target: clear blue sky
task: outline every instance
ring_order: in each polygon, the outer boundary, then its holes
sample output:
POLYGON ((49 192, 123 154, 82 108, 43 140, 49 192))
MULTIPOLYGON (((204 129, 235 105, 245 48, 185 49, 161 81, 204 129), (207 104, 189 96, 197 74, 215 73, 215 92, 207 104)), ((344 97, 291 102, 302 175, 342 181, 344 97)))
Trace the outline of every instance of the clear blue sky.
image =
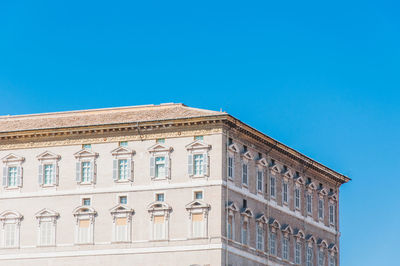
POLYGON ((398 263, 398 246, 400 234, 400 202, 398 190, 400 175, 399 143, 400 129, 400 24, 398 1, 321 1, 108 1, 0 1, 0 114, 18 114, 170 102, 182 102, 190 106, 216 110, 221 108, 256 128, 336 170, 350 176, 353 180, 342 187, 340 203, 342 266, 391 265, 398 263))

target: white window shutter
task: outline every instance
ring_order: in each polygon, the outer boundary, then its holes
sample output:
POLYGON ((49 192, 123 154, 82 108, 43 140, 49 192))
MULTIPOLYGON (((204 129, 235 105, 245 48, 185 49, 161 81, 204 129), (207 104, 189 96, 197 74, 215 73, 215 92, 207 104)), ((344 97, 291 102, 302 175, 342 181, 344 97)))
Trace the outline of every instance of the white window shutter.
POLYGON ((236 157, 232 156, 232 179, 235 179, 235 158, 236 157))
POLYGON ((91 181, 94 185, 96 182, 96 165, 94 160, 91 160, 91 170, 90 168, 91 172, 90 170, 91 177, 91 181))
POLYGON ((118 161, 117 159, 113 159, 113 179, 115 182, 118 178, 118 161))
POLYGON ((7 166, 3 166, 3 185, 5 188, 8 184, 7 185, 8 181, 7 183, 8 179, 7 176, 8 168, 7 166))
POLYGON ((38 179, 39 185, 43 185, 43 164, 40 164, 39 167, 38 179))
POLYGON ((21 166, 17 166, 17 186, 20 187, 22 186, 22 168, 21 166))
POLYGON ((169 178, 170 176, 170 158, 167 154, 165 157, 165 172, 166 178, 169 178))
POLYGON ((155 158, 156 157, 152 156, 150 158, 150 177, 153 178, 155 177, 155 158))
POLYGON ((203 155, 203 172, 205 176, 208 176, 209 174, 208 170, 209 168, 208 155, 209 154, 205 153, 203 155))
POLYGON ((80 183, 81 181, 81 162, 79 161, 77 162, 76 163, 76 182, 80 183))
POLYGON ((128 158, 130 159, 127 159, 127 176, 128 174, 127 178, 128 180, 132 180, 133 172, 133 163, 132 159, 128 158))
POLYGON ((55 166, 53 166, 54 168, 54 185, 56 185, 56 187, 59 183, 59 168, 57 163, 52 164, 55 166))
POLYGON ((193 176, 193 156, 194 155, 190 154, 188 156, 188 172, 189 176, 193 176))

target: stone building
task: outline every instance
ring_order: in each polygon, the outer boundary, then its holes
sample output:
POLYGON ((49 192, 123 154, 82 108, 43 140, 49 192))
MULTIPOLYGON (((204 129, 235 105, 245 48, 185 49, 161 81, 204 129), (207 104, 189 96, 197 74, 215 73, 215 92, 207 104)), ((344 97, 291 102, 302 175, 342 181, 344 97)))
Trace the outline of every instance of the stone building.
POLYGON ((339 266, 339 187, 349 179, 258 131, 226 113, 193 108, 180 104, 155 105, 0 117, 0 156, 3 169, 2 185, 0 191, 0 265, 12 266, 17 265, 41 266, 46 265, 174 265, 210 265, 317 265, 339 266))

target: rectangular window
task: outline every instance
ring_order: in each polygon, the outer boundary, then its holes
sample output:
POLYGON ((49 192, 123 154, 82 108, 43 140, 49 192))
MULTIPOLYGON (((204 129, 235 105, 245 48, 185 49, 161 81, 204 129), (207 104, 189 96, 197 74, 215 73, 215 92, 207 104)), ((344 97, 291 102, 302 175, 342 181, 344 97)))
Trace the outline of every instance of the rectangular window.
POLYGON ((128 178, 128 160, 126 159, 119 159, 118 162, 118 179, 121 180, 127 180, 128 178))
POLYGON ((270 194, 272 198, 275 198, 276 194, 276 186, 275 181, 276 181, 275 177, 271 176, 270 181, 270 194))
POLYGON ((91 144, 83 144, 82 147, 84 149, 91 149, 91 144))
POLYGON ((203 140, 203 136, 198 135, 200 136, 195 136, 194 139, 197 140, 201 140, 202 141, 203 140))
POLYGON ((52 185, 54 182, 53 178, 54 176, 54 165, 52 164, 45 164, 44 167, 44 185, 52 185))
POLYGON ((194 164, 194 175, 196 176, 200 176, 204 175, 204 155, 202 154, 196 154, 193 156, 194 164))
POLYGON ((156 157, 155 160, 155 177, 158 178, 165 178, 166 176, 166 171, 165 162, 166 158, 163 156, 159 157, 156 157))
POLYGON ((258 250, 264 250, 263 243, 264 242, 263 238, 264 234, 263 225, 261 224, 257 224, 256 231, 257 229, 256 240, 256 245, 258 250))
POLYGON ((17 180, 17 167, 8 167, 8 186, 11 187, 16 187, 18 185, 17 180))
POLYGON ((116 218, 115 225, 115 236, 116 241, 120 242, 124 242, 128 241, 128 225, 127 218, 125 217, 118 217, 120 218, 116 218))
POLYGON ((319 250, 318 255, 318 266, 324 266, 324 255, 323 251, 319 250))
POLYGON ((336 224, 335 223, 335 205, 330 205, 329 208, 329 223, 332 225, 336 224))
POLYGON ((119 203, 122 204, 127 204, 127 196, 120 196, 119 199, 119 203))
POLYGON ((233 179, 234 175, 234 158, 230 156, 228 158, 228 178, 229 178, 233 179))
POLYGON ((230 216, 228 218, 228 229, 227 227, 228 233, 227 231, 228 235, 228 239, 231 239, 232 241, 233 237, 233 218, 234 217, 230 216))
POLYGON ((295 242, 295 264, 301 264, 301 243, 299 242, 295 242))
POLYGON ((89 198, 83 198, 82 201, 82 205, 85 206, 90 206, 91 204, 91 199, 89 198))
POLYGON ((257 172, 257 190, 261 192, 262 192, 263 188, 263 172, 259 170, 257 172))
POLYGON ((336 260, 334 255, 329 255, 329 266, 336 266, 336 260))
POLYGON ((286 203, 287 205, 288 201, 288 183, 284 182, 283 185, 282 193, 283 203, 286 203))
POLYGON ((203 192, 201 191, 198 191, 194 192, 194 197, 196 200, 200 200, 203 199, 203 192))
POLYGON ((156 139, 156 143, 165 143, 165 139, 163 138, 159 138, 161 139, 156 139))
POLYGON ((163 202, 164 200, 164 193, 157 193, 156 196, 156 201, 158 201, 163 202))
POLYGON ((308 193, 306 198, 307 200, 307 212, 308 214, 312 214, 312 195, 308 193))
POLYGON ((248 184, 248 168, 247 164, 243 163, 242 168, 242 183, 246 185, 248 184))
POLYGON ((91 178, 91 170, 92 172, 91 166, 91 162, 82 162, 81 167, 82 171, 81 169, 82 182, 84 183, 86 182, 88 183, 92 181, 91 178))
POLYGON ((53 222, 51 221, 41 221, 40 224, 40 245, 42 246, 46 246, 53 245, 54 243, 53 222))
POLYGON ((313 248, 311 247, 307 247, 306 265, 308 266, 312 266, 313 264, 313 248))
POLYGON ((78 229, 78 243, 89 243, 90 241, 90 220, 88 219, 84 219, 86 220, 79 220, 78 229))
POLYGON ((270 232, 269 243, 270 254, 272 255, 276 255, 276 233, 270 232))
POLYGON ((324 217, 324 203, 323 199, 319 199, 318 204, 318 216, 321 221, 324 217))
POLYGON ((295 188, 295 207, 296 209, 300 209, 300 198, 301 200, 300 194, 300 190, 299 188, 295 188))
POLYGON ((128 141, 120 141, 119 144, 119 146, 123 147, 127 147, 128 145, 128 141))
POLYGON ((243 220, 242 225, 242 231, 241 229, 242 235, 242 244, 247 245, 248 243, 248 226, 247 222, 244 222, 243 220))
POLYGON ((283 237, 282 244, 282 255, 283 259, 288 260, 289 258, 289 239, 285 237, 283 237))
POLYGON ((192 236, 195 237, 203 237, 203 220, 204 218, 202 213, 195 213, 197 214, 192 214, 192 236))
POLYGON ((7 223, 5 224, 4 225, 4 243, 5 247, 16 247, 17 245, 17 237, 16 239, 17 233, 17 224, 13 223, 7 223))
POLYGON ((154 240, 158 240, 166 238, 165 237, 165 233, 164 231, 165 227, 164 225, 165 221, 165 217, 163 216, 154 216, 154 226, 153 230, 154 234, 154 240))

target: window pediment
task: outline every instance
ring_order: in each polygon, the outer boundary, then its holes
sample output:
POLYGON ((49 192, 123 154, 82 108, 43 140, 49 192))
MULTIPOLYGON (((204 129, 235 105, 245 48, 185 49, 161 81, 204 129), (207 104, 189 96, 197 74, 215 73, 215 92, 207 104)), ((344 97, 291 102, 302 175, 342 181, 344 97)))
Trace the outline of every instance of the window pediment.
POLYGON ((270 218, 268 223, 269 223, 270 226, 277 229, 281 228, 281 224, 274 218, 270 218))
POLYGON ((59 217, 59 213, 49 209, 45 208, 41 210, 35 214, 35 216, 37 219, 48 218, 48 217, 51 218, 55 218, 59 217))
POLYGON ((126 155, 132 155, 136 152, 126 147, 120 146, 121 147, 117 147, 117 148, 112 150, 111 153, 113 156, 126 155))
POLYGON ((281 227, 281 231, 284 233, 289 234, 293 234, 293 229, 289 226, 291 225, 285 224, 284 223, 281 227))
POLYGON ((304 185, 305 183, 305 181, 303 177, 301 176, 297 176, 293 177, 293 178, 296 183, 297 183, 301 185, 304 185))
POLYGON ((243 153, 242 152, 242 157, 248 160, 253 160, 254 158, 254 156, 252 152, 248 151, 247 151, 243 153))
POLYGON ((83 149, 79 151, 74 154, 75 158, 93 158, 98 156, 98 153, 94 152, 90 150, 84 149, 83 149))
POLYGON ((321 188, 323 189, 318 189, 318 194, 321 196, 327 196, 328 194, 326 190, 327 189, 321 188))
POLYGON ((279 166, 277 166, 279 165, 275 163, 274 165, 270 166, 270 170, 276 174, 281 173, 281 170, 279 166))
POLYGON ((20 163, 24 161, 25 159, 24 157, 16 155, 12 153, 2 158, 3 163, 15 162, 19 162, 20 163))
POLYGON ((284 177, 292 179, 290 178, 294 178, 292 177, 294 176, 292 171, 289 169, 286 170, 286 171, 282 173, 284 177))
POLYGON ((266 159, 264 158, 260 158, 262 159, 257 160, 257 164, 264 167, 268 167, 268 163, 266 159))
POLYGON ((321 239, 318 239, 317 243, 319 247, 320 246, 322 248, 328 248, 328 244, 325 240, 321 239))
POLYGON ((226 207, 229 211, 236 212, 239 210, 235 203, 233 202, 228 202, 228 205, 226 207))
POLYGON ((256 217, 256 222, 266 224, 268 223, 268 219, 266 217, 263 213, 259 213, 261 214, 257 214, 256 217))
POLYGON ((0 215, 0 219, 1 221, 10 220, 20 220, 24 217, 19 212, 11 210, 9 210, 2 212, 0 215))
POLYGON ((37 159, 41 161, 46 160, 58 160, 62 157, 61 156, 53 153, 49 151, 46 151, 42 153, 37 156, 37 159))
POLYGON ((242 210, 241 208, 241 213, 239 213, 243 216, 245 216, 249 218, 253 217, 253 212, 248 208, 243 208, 242 210))
POLYGON ((147 209, 149 212, 160 211, 168 211, 168 212, 172 210, 172 209, 167 203, 158 201, 155 201, 148 205, 147 209))
POLYGON ((76 210, 73 211, 73 215, 76 216, 86 215, 93 216, 97 214, 97 213, 92 207, 86 206, 80 206, 74 209, 76 210))
POLYGON ((113 215, 118 214, 133 214, 134 210, 131 208, 127 206, 122 204, 119 204, 110 209, 110 213, 113 215))
POLYGON ((329 195, 329 199, 334 200, 332 201, 337 201, 337 194, 335 193, 330 193, 329 195))
POLYGON ((316 190, 317 187, 314 182, 309 182, 311 183, 306 184, 306 187, 310 190, 316 190))
POLYGON ((234 143, 228 146, 228 150, 232 152, 237 153, 240 151, 238 146, 234 143))
POLYGON ((191 144, 186 145, 186 149, 189 150, 207 150, 211 149, 211 145, 208 145, 203 142, 204 141, 198 140, 196 140, 190 143, 191 144))
POLYGON ((174 149, 172 147, 168 147, 164 145, 161 144, 161 143, 157 143, 155 144, 148 149, 148 152, 152 153, 159 152, 170 152, 174 149))
POLYGON ((307 236, 306 234, 305 240, 310 243, 316 243, 316 239, 315 238, 312 234, 308 234, 307 236))
POLYGON ((210 205, 202 201, 199 200, 195 200, 189 203, 185 206, 187 210, 200 209, 209 209, 210 207, 210 205))
POLYGON ((304 239, 305 237, 305 236, 304 232, 300 229, 297 229, 297 228, 293 230, 293 234, 295 238, 296 237, 300 239, 304 239))
POLYGON ((337 253, 338 252, 338 248, 337 248, 336 244, 332 243, 330 245, 329 243, 328 249, 333 252, 337 253))

